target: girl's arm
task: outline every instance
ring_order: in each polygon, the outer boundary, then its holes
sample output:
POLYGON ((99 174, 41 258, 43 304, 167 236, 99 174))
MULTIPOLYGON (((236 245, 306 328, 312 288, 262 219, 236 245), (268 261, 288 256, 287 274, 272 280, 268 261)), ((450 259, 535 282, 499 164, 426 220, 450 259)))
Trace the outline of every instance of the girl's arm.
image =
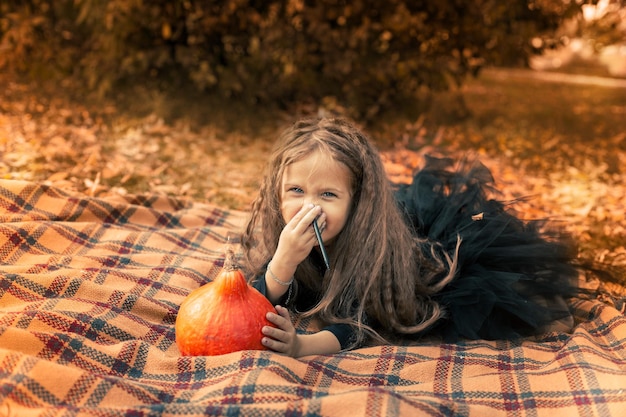
POLYGON ((300 357, 310 355, 338 353, 341 349, 340 342, 332 332, 325 330, 312 334, 304 335, 298 335, 291 321, 288 310, 284 307, 276 305, 276 309, 279 314, 267 313, 267 319, 278 327, 265 326, 262 331, 265 336, 262 340, 263 345, 275 351, 286 354, 293 357, 300 357))
POLYGON ((268 265, 264 276, 265 282, 265 295, 272 304, 277 304, 289 288, 293 281, 293 275, 295 272, 295 268, 283 265, 281 262, 275 262, 273 259, 268 265))
POLYGON ((311 355, 318 355, 338 353, 341 349, 340 344, 334 334, 327 330, 323 330, 314 334, 298 335, 300 349, 298 353, 295 357, 299 357, 311 355))

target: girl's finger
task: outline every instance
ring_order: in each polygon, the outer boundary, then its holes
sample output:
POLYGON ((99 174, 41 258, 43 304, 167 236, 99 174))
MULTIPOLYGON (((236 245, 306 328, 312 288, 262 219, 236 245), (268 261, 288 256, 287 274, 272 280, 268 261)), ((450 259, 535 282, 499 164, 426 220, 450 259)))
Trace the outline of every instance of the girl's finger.
POLYGON ((276 305, 275 307, 278 314, 290 323, 291 321, 290 315, 288 309, 280 305, 276 305))
POLYGON ((269 326, 264 326, 262 329, 262 333, 266 336, 267 336, 275 340, 282 341, 283 337, 281 336, 283 336, 285 332, 279 329, 269 326))
POLYGON ((301 207, 301 208, 293 217, 289 222, 293 227, 294 228, 301 224, 302 219, 306 216, 305 215, 315 208, 315 205, 311 204, 306 204, 301 207))
POLYGON ((278 329, 269 326, 265 326, 262 330, 262 332, 265 337, 262 338, 262 343, 266 346, 270 347, 274 350, 282 352, 288 351, 290 339, 288 333, 278 329))
POLYGON ((262 344, 272 350, 277 352, 282 353, 286 352, 286 344, 273 339, 269 337, 263 337, 261 341, 262 344))
MULTIPOLYGON (((267 312, 266 318, 280 329, 285 330, 287 326, 291 324, 289 315, 288 311, 286 317, 282 314, 276 314, 271 312, 267 312)), ((277 310, 278 312, 278 307, 277 310)))
POLYGON ((298 226, 302 228, 302 231, 313 231, 312 226, 313 221, 321 215, 321 206, 313 206, 309 211, 305 213, 298 223, 298 226))
POLYGON ((319 217, 316 218, 320 232, 323 232, 326 227, 326 213, 321 213, 319 217))

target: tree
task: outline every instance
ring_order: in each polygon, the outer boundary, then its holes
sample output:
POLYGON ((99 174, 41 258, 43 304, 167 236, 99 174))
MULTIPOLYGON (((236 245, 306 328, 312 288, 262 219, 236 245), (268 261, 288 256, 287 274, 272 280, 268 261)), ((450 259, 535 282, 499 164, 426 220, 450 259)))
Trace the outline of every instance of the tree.
POLYGON ((47 69, 46 77, 56 79, 64 77, 103 94, 111 94, 123 86, 141 85, 171 93, 192 89, 202 94, 254 104, 273 104, 287 108, 298 102, 331 102, 347 108, 353 117, 367 119, 382 111, 410 105, 423 93, 461 85, 467 76, 474 75, 485 65, 523 65, 534 51, 529 44, 532 37, 556 30, 562 18, 581 12, 578 3, 558 0, 444 0, 435 2, 423 0, 211 0, 155 0, 148 2, 137 0, 10 0, 1 5, 0 34, 3 49, 13 51, 0 66, 42 77, 41 69, 47 69))

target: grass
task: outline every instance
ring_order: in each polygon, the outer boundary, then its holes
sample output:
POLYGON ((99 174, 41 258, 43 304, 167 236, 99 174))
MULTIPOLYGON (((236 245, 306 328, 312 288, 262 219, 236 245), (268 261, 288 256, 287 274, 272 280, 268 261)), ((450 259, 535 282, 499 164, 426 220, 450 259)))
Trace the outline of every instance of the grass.
MULTIPOLYGON (((471 80, 463 87, 462 93, 473 117, 460 123, 471 130, 481 131, 485 139, 492 139, 504 130, 514 136, 523 135, 532 140, 547 134, 566 138, 571 141, 589 142, 623 133, 626 128, 626 89, 550 82, 533 79, 530 72, 528 78, 500 78, 488 72, 478 79, 471 80)), ((447 117, 446 105, 450 99, 443 94, 430 115, 434 125, 459 125, 458 121, 447 117)))
POLYGON ((454 148, 479 149, 495 157, 507 157, 513 163, 548 173, 580 162, 581 156, 590 159, 596 164, 607 163, 609 173, 622 173, 617 151, 626 151, 626 140, 623 136, 626 131, 626 89, 541 81, 533 79, 530 71, 528 78, 511 77, 506 78, 491 72, 487 72, 478 79, 469 81, 462 89, 462 94, 471 116, 462 120, 455 118, 457 97, 453 94, 441 94, 436 100, 428 115, 426 123, 431 131, 442 127, 446 129, 445 144, 454 148))

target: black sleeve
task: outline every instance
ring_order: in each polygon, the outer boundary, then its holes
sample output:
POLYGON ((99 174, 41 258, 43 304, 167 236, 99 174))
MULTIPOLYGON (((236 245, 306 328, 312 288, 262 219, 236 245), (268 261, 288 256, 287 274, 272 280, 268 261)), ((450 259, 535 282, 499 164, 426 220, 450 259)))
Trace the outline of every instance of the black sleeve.
MULTIPOLYGON (((251 284, 253 288, 257 289, 261 294, 267 298, 267 293, 265 277, 263 275, 259 275, 253 280, 251 284)), ((281 305, 285 304, 288 297, 290 291, 287 291, 279 300, 277 304, 281 305)), ((291 286, 290 289, 291 291, 291 286)))
POLYGON ((323 329, 331 332, 338 340, 340 344, 342 350, 348 349, 355 342, 356 333, 354 328, 348 324, 338 323, 340 324, 333 324, 328 326, 323 329))
POLYGON ((255 277, 255 279, 251 282, 251 286, 256 289, 262 294, 266 297, 266 285, 265 278, 261 275, 255 277))

